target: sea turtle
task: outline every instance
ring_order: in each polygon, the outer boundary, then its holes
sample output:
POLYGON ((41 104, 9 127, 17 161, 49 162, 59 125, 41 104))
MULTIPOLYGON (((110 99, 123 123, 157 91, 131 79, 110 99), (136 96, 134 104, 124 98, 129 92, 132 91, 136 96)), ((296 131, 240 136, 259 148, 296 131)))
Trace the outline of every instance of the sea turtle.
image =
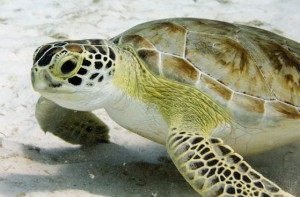
POLYGON ((108 127, 94 115, 90 111, 103 107, 112 119, 125 128, 158 143, 165 145, 170 156, 175 165, 185 179, 200 195, 208 196, 293 196, 281 189, 275 184, 253 169, 244 160, 242 156, 259 153, 300 139, 300 44, 288 39, 262 29, 212 20, 188 18, 175 18, 152 21, 138 25, 109 40, 97 39, 58 41, 41 46, 34 52, 32 72, 31 71, 33 88, 42 95, 36 106, 36 117, 42 129, 51 132, 68 142, 89 145, 108 141, 108 127))

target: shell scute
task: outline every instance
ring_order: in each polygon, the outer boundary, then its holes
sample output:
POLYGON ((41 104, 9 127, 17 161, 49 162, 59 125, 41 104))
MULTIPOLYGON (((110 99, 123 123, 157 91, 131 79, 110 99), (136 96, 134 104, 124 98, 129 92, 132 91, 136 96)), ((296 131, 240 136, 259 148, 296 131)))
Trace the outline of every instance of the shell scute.
POLYGON ((265 111, 265 100, 259 98, 251 97, 248 96, 244 94, 236 93, 235 93, 232 98, 232 102, 233 102, 241 107, 245 109, 245 111, 253 111, 259 113, 264 113, 265 111))
POLYGON ((138 56, 147 64, 149 69, 154 73, 158 75, 160 74, 159 68, 160 62, 160 53, 157 51, 155 50, 141 49, 137 51, 138 56))
POLYGON ((224 22, 211 20, 201 19, 195 19, 191 18, 193 19, 184 20, 176 19, 173 21, 181 25, 189 31, 187 32, 200 32, 204 34, 215 35, 219 35, 228 37, 234 39, 235 37, 236 31, 237 33, 240 29, 239 27, 233 24, 228 23, 224 22))
MULTIPOLYGON (((146 23, 143 25, 139 25, 130 29, 122 34, 111 40, 115 40, 118 39, 116 38, 121 36, 125 37, 134 35, 139 36, 143 38, 148 40, 152 45, 156 47, 159 51, 176 55, 181 56, 184 54, 185 47, 185 37, 187 30, 182 26, 176 23, 165 21, 164 21, 160 23, 146 23)), ((122 43, 126 42, 125 41, 124 39, 122 43)))
POLYGON ((266 99, 273 98, 272 94, 270 93, 262 75, 255 61, 250 56, 250 55, 240 43, 229 38, 217 35, 210 35, 194 32, 190 32, 187 37, 186 52, 186 58, 199 68, 203 72, 208 74, 218 81, 220 81, 230 88, 238 92, 245 92, 246 94, 253 95, 266 99))
POLYGON ((273 114, 277 114, 277 116, 283 116, 290 119, 300 119, 300 114, 299 109, 291 105, 281 102, 276 101, 266 102, 266 106, 271 113, 273 114))
POLYGON ((227 102, 231 99, 233 92, 232 90, 231 90, 226 86, 215 80, 210 77, 203 74, 200 77, 199 83, 197 86, 203 87, 204 86, 206 87, 213 92, 218 96, 225 100, 227 102))
POLYGON ((147 39, 139 35, 125 35, 127 36, 123 36, 119 42, 120 44, 127 43, 125 44, 130 44, 135 48, 151 49, 155 49, 155 48, 151 42, 147 39))
POLYGON ((173 78, 174 79, 181 82, 193 84, 196 82, 199 76, 199 71, 188 62, 184 59, 179 57, 174 56, 165 54, 162 54, 162 71, 164 76, 171 79, 173 78))
POLYGON ((273 91, 277 98, 281 100, 286 102, 293 103, 299 106, 300 104, 300 57, 294 53, 289 50, 285 44, 280 44, 273 40, 260 40, 256 42, 258 46, 261 51, 261 53, 265 55, 265 60, 262 64, 261 71, 265 77, 267 83, 273 91))

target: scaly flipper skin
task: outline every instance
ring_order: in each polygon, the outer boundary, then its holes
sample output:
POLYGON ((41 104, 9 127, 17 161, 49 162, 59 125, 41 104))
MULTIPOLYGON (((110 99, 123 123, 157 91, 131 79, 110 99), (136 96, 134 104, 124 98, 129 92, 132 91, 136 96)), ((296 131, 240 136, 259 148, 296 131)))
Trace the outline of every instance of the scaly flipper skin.
POLYGON ((36 117, 41 128, 43 130, 46 132, 50 132, 64 140, 70 143, 75 144, 80 144, 84 146, 90 146, 101 143, 107 143, 109 140, 108 132, 109 130, 107 126, 91 112, 87 112, 77 111, 72 110, 61 107, 53 102, 41 96, 37 103, 36 108, 36 117))
POLYGON ((293 196, 285 192, 276 185, 250 167, 239 154, 235 153, 229 146, 225 145, 221 139, 200 135, 199 132, 190 132, 182 130, 178 128, 172 128, 167 139, 167 149, 174 163, 179 171, 195 190, 200 194, 206 197, 214 197, 218 196, 223 197, 234 197, 238 196, 242 197, 246 196, 265 197, 289 197, 293 196))

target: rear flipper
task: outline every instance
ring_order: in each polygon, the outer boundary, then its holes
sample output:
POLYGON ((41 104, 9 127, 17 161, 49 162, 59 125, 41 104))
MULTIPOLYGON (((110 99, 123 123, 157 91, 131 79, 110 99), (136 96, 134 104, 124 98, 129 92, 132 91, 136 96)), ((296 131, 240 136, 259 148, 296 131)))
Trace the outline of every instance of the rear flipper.
POLYGON ((101 143, 109 142, 109 138, 108 134, 109 128, 99 119, 91 112, 86 112, 70 110, 62 107, 47 99, 41 96, 37 103, 35 115, 42 130, 46 132, 50 132, 64 140, 70 143, 75 144, 80 144, 84 146, 91 146, 96 144, 101 143))
POLYGON ((177 168, 184 177, 197 192, 203 196, 208 197, 214 197, 218 196, 229 197, 243 197, 247 196, 262 197, 291 197, 292 195, 282 190, 278 186, 250 167, 239 154, 235 153, 229 146, 225 145, 221 139, 200 135, 204 132, 186 132, 174 128, 169 133, 167 141, 167 149, 173 161, 177 168))

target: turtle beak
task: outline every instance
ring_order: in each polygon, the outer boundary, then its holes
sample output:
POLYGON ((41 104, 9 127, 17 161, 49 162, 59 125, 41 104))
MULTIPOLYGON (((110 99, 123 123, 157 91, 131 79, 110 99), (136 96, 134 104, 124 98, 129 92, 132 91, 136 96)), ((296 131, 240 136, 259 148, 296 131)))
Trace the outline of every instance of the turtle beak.
POLYGON ((44 90, 47 88, 47 83, 46 85, 45 80, 43 80, 45 77, 45 71, 41 69, 42 70, 40 70, 35 67, 34 66, 31 70, 31 79, 32 85, 35 91, 44 90))
POLYGON ((32 85, 34 90, 42 94, 61 93, 73 93, 76 91, 74 87, 63 85, 64 81, 58 81, 54 80, 52 76, 50 75, 49 71, 43 68, 41 68, 33 67, 31 70, 31 79, 32 85))
POLYGON ((63 84, 56 82, 54 82, 51 78, 48 72, 44 69, 38 69, 35 67, 34 66, 31 70, 31 79, 32 85, 35 91, 39 91, 37 92, 44 91, 53 91, 53 89, 61 86, 63 84))

